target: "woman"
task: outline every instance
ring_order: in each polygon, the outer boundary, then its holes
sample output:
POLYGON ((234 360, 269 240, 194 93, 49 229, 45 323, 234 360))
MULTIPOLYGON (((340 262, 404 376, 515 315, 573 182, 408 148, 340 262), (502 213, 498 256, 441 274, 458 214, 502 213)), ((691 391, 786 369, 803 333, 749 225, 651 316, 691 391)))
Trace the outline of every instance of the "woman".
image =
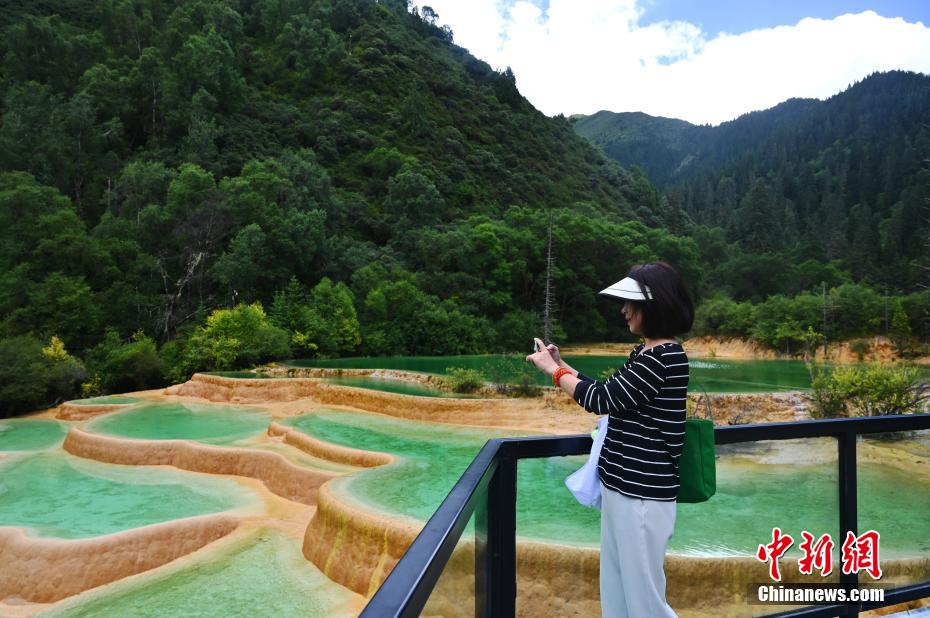
POLYGON ((634 267, 626 277, 599 293, 623 301, 623 313, 630 331, 645 340, 633 349, 626 363, 607 380, 594 380, 564 363, 556 346, 543 347, 537 339, 538 352, 526 357, 589 412, 609 415, 608 428, 598 465, 602 494, 600 582, 602 616, 656 617, 677 616, 665 599, 666 582, 663 565, 667 544, 674 531, 679 481, 678 464, 683 445, 689 368, 687 356, 674 337, 690 331, 694 314, 692 300, 678 272, 664 261, 634 267))

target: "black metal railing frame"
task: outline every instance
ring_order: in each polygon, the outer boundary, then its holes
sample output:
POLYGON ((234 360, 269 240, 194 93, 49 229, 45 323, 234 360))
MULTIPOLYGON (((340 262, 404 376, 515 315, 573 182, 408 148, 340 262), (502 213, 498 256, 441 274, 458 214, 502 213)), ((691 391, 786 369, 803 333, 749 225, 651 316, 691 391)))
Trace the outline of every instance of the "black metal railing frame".
MULTIPOLYGON (((516 524, 517 460, 524 459, 589 454, 592 444, 590 435, 493 439, 486 443, 362 612, 362 617, 418 616, 425 605, 471 516, 475 514, 475 616, 514 616, 516 607, 516 524)), ((856 443, 857 435, 930 429, 930 414, 832 419, 719 427, 715 429, 716 445, 759 441, 833 437, 838 443, 838 485, 840 538, 845 539, 848 530, 857 535, 857 498, 856 443)), ((858 612, 930 596, 930 580, 921 584, 886 590, 883 603, 851 603, 809 607, 771 615, 783 618, 794 617, 858 616, 858 612)), ((840 573, 840 584, 858 586, 858 574, 840 573)))

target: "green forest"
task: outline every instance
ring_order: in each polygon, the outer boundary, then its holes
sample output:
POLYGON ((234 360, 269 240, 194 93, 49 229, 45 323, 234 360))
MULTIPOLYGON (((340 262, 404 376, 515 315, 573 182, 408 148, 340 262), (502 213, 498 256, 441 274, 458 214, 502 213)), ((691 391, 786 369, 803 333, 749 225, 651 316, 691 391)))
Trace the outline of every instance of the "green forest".
POLYGON ((454 43, 454 35, 429 6, 418 9, 401 0, 196 0, 191 2, 144 0, 21 0, 0 7, 0 264, 0 412, 14 414, 75 397, 150 388, 186 379, 195 371, 244 368, 275 359, 345 355, 497 353, 526 350, 540 332, 548 229, 554 234, 555 339, 562 343, 629 339, 618 306, 594 294, 638 263, 662 258, 679 267, 700 306, 694 333, 747 336, 779 349, 822 335, 834 340, 888 332, 908 351, 927 339, 930 296, 920 288, 927 225, 919 217, 929 182, 920 162, 930 151, 917 120, 927 104, 925 76, 874 76, 846 93, 848 111, 801 151, 794 150, 809 125, 794 119, 776 123, 787 131, 783 141, 727 140, 739 152, 678 183, 651 182, 647 166, 619 164, 576 132, 577 122, 540 113, 518 92, 511 70, 496 71, 454 43), (915 92, 908 106, 893 86, 915 92), (794 229, 782 223, 793 212, 794 229))
MULTIPOLYGON (((930 76, 900 71, 874 74, 825 101, 793 99, 768 110, 750 113, 718 126, 696 126, 683 121, 638 114, 613 114, 609 112, 574 118, 576 130, 624 165, 639 167, 661 191, 664 199, 685 212, 702 243, 722 240, 733 254, 722 255, 706 276, 726 283, 732 299, 759 302, 773 294, 794 294, 813 290, 819 281, 832 288, 845 282, 860 283, 884 295, 902 296, 930 284, 930 167, 930 76), (785 271, 784 264, 808 264, 799 272, 785 271), (740 271, 766 273, 748 280, 738 275, 740 271)), ((909 316, 919 321, 911 325, 927 337, 920 312, 909 311, 909 316)))

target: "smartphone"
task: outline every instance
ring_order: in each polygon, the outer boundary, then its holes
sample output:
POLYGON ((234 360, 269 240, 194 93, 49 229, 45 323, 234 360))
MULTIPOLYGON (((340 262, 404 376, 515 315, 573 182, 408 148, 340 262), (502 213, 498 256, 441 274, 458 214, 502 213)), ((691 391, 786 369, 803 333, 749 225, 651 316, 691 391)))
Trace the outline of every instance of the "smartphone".
POLYGON ((535 352, 540 352, 541 350, 540 345, 539 347, 538 341, 534 339, 533 344, 534 353, 535 352))

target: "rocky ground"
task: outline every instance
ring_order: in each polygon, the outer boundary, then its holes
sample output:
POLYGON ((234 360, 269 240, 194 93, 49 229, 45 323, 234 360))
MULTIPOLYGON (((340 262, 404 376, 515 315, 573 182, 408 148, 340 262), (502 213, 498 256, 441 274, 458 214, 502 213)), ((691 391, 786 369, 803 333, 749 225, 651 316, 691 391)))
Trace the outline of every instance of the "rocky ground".
MULTIPOLYGON (((749 360, 754 359, 803 359, 803 350, 795 349, 776 351, 749 340, 737 338, 703 337, 695 337, 685 340, 682 345, 690 356, 697 358, 721 358, 749 360)), ((877 336, 868 339, 869 351, 865 353, 862 360, 869 362, 893 362, 902 360, 895 350, 895 346, 887 337, 877 336)), ((621 355, 627 356, 634 343, 603 343, 574 346, 567 346, 562 349, 563 354, 621 355)), ((826 359, 830 361, 845 363, 858 362, 858 355, 850 349, 850 341, 832 343, 828 346, 826 359)), ((930 364, 930 355, 905 359, 906 361, 921 364, 930 364)), ((815 351, 814 359, 824 361, 824 351, 822 346, 815 351)))

